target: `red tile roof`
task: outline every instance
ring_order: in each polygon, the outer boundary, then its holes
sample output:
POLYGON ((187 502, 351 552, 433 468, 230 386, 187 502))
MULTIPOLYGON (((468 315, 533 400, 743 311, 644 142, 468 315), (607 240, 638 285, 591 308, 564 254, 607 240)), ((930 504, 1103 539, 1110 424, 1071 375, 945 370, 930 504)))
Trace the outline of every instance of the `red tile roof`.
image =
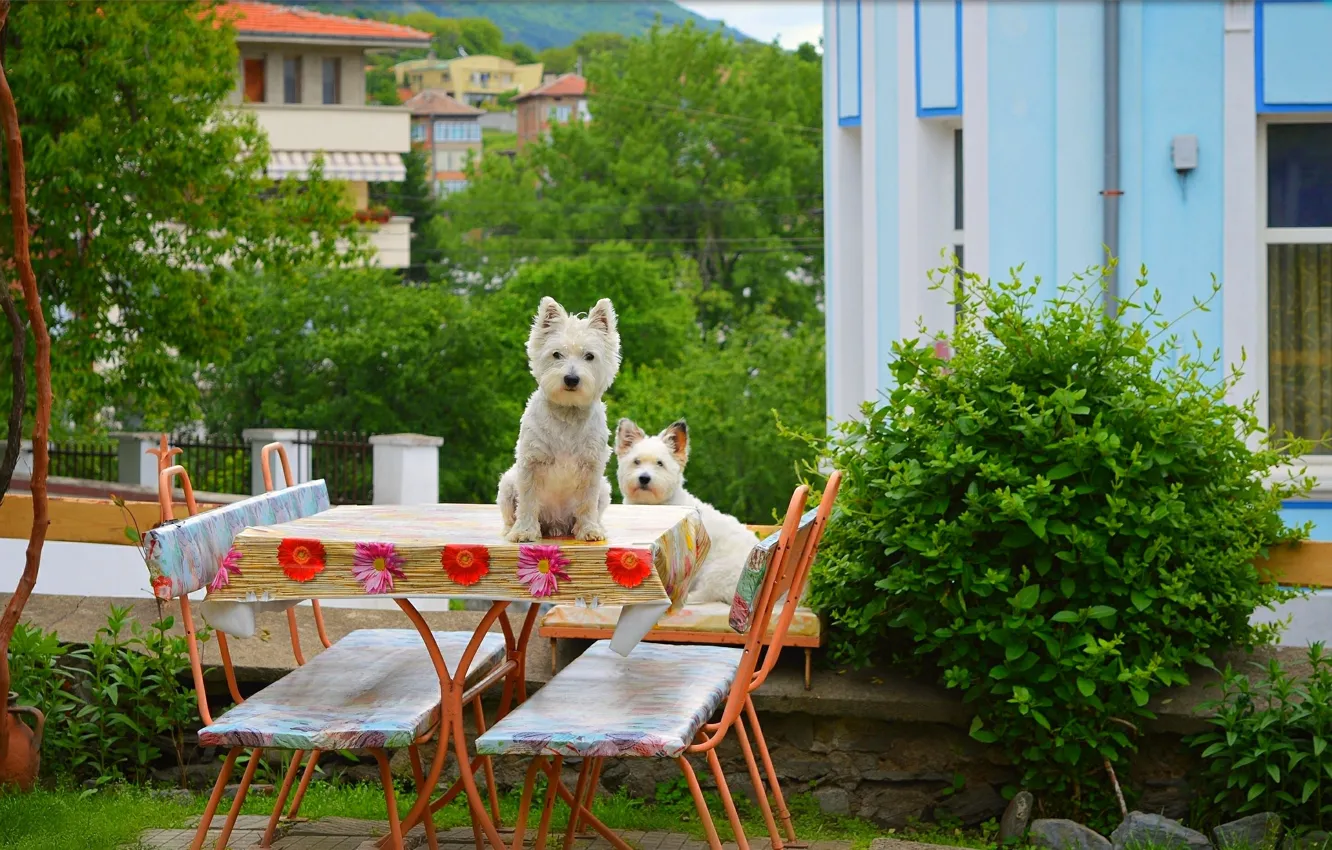
POLYGON ((460 102, 448 95, 444 90, 427 89, 406 100, 404 105, 409 108, 414 116, 437 116, 441 115, 456 116, 478 116, 484 114, 484 110, 473 107, 460 102))
POLYGON ((413 97, 414 94, 410 87, 400 87, 396 89, 400 103, 405 103, 413 97))
POLYGON ((239 33, 255 35, 283 35, 305 37, 320 37, 344 40, 392 40, 407 43, 418 42, 424 45, 431 40, 430 34, 409 27, 376 21, 327 14, 296 7, 283 6, 249 0, 240 0, 219 5, 218 18, 233 22, 239 33))
POLYGON ((564 97, 581 96, 585 94, 587 86, 585 78, 576 74, 568 73, 558 77, 552 81, 514 98, 514 100, 522 100, 535 97, 564 97))

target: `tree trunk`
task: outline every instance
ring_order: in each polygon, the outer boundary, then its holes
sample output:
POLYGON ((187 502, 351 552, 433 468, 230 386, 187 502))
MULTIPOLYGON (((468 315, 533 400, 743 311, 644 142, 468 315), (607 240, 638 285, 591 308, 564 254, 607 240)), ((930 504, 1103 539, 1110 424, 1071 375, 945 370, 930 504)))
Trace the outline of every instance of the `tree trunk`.
MULTIPOLYGON (((50 341, 29 251, 29 227, 26 204, 26 178, 20 126, 15 102, 2 61, 0 61, 0 123, 5 139, 9 184, 9 201, 14 233, 13 261, 18 271, 27 315, 35 340, 36 413, 32 439, 34 452, 31 486, 33 518, 23 574, 0 620, 0 701, 0 763, 8 752, 8 723, 12 721, 7 710, 10 679, 7 651, 23 609, 35 586, 49 521, 46 483, 49 463, 48 436, 52 406, 50 341)), ((0 0, 0 32, 5 27, 10 9, 9 0, 0 0)))

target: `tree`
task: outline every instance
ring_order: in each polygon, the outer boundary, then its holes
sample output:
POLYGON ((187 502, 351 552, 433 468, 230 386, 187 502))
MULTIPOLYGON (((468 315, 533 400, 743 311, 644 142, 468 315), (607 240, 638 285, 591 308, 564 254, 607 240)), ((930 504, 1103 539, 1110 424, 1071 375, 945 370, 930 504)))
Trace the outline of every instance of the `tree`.
POLYGON ((437 213, 438 203, 433 194, 430 178, 431 166, 428 154, 420 150, 414 150, 401 156, 407 173, 402 183, 375 183, 370 186, 371 203, 387 205, 395 214, 411 217, 410 267, 407 275, 414 279, 424 279, 429 258, 425 238, 425 231, 432 217, 437 213))
POLYGON ((488 157, 470 171, 470 187, 444 201, 447 218, 438 229, 439 249, 460 276, 479 271, 483 280, 502 276, 511 263, 580 254, 603 240, 626 240, 655 257, 679 253, 692 259, 700 282, 699 311, 706 326, 734 326, 747 313, 768 311, 797 322, 816 319, 822 263, 821 69, 771 45, 739 45, 724 36, 688 26, 668 32, 657 26, 620 54, 602 54, 589 68, 591 122, 552 127, 550 143, 529 145, 517 162, 488 157))
MULTIPOLYGON (((109 408, 138 411, 148 422, 181 421, 197 404, 196 371, 205 363, 226 355, 237 327, 237 306, 225 288, 226 264, 242 267, 261 263, 272 271, 311 261, 336 263, 336 243, 356 238, 344 188, 318 178, 274 186, 265 175, 269 148, 253 117, 226 107, 238 62, 232 27, 220 24, 210 8, 197 4, 121 3, 28 3, 15 7, 4 35, 5 62, 14 89, 22 93, 22 134, 30 154, 27 175, 33 265, 51 327, 58 421, 72 426, 97 423, 109 408)), ((15 243, 6 238, 0 253, 12 259, 15 243)))
POLYGON ((643 365, 618 379, 609 408, 612 420, 628 416, 652 434, 679 418, 687 418, 690 430, 690 459, 686 471, 689 492, 749 522, 770 522, 785 504, 797 482, 796 465, 814 460, 815 450, 784 437, 777 427, 777 416, 784 426, 803 433, 821 432, 824 427, 824 338, 819 325, 796 326, 763 312, 748 316, 726 340, 714 334, 705 339, 693 339, 683 353, 684 369, 674 365, 643 365))
POLYGON ((208 371, 207 423, 216 430, 233 431, 261 424, 385 433, 412 431, 444 437, 441 453, 441 497, 447 501, 490 501, 501 472, 511 463, 520 415, 533 386, 523 351, 536 306, 543 295, 552 295, 572 311, 586 311, 602 296, 619 305, 626 371, 642 365, 679 369, 695 331, 690 276, 668 264, 653 262, 622 246, 607 245, 581 257, 528 265, 497 291, 460 295, 443 286, 404 285, 390 272, 378 270, 328 271, 310 268, 297 275, 243 275, 233 284, 248 313, 231 361, 208 371))
POLYGON ((551 73, 562 74, 576 71, 579 58, 586 63, 595 57, 605 57, 609 54, 623 53, 628 50, 630 39, 622 34, 609 32, 593 32, 583 34, 568 46, 548 48, 540 52, 538 59, 545 64, 544 71, 551 73))

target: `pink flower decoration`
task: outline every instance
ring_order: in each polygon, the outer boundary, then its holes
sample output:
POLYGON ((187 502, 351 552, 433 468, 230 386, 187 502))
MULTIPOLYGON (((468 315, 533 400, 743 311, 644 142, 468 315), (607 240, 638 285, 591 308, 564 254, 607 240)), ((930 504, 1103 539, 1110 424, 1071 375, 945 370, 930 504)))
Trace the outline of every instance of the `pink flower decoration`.
POLYGON ((393 589, 394 579, 405 577, 402 568, 405 562, 391 543, 356 543, 353 557, 353 576, 361 582, 366 592, 372 594, 390 593, 393 589))
POLYGON ((238 550, 233 546, 221 560, 218 571, 209 583, 209 589, 215 591, 229 586, 231 576, 242 574, 239 565, 241 556, 238 550))
POLYGON ((558 579, 569 580, 569 576, 565 569, 570 562, 557 545, 532 545, 520 547, 517 579, 528 586, 533 597, 539 598, 552 596, 558 591, 558 579))

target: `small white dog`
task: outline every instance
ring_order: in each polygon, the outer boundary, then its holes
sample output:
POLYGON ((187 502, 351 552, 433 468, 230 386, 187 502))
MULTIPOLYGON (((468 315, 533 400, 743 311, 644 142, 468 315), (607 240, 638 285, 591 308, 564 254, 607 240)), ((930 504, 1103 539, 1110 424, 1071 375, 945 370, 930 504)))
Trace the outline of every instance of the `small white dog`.
POLYGON ((507 541, 528 542, 547 537, 573 536, 584 541, 605 540, 601 518, 610 501, 610 485, 605 474, 610 455, 608 429, 602 395, 611 386, 620 366, 620 344, 613 307, 609 299, 601 299, 585 317, 572 316, 551 297, 542 298, 527 345, 528 365, 539 386, 529 399, 521 420, 514 465, 500 478, 498 498, 507 541))
POLYGON ((617 476, 624 502, 631 504, 669 504, 696 507, 711 541, 709 553, 693 583, 687 603, 732 602, 740 575, 750 551, 759 541, 758 537, 737 519, 694 497, 684 489, 684 470, 688 460, 690 440, 686 423, 682 418, 651 438, 630 419, 620 419, 616 434, 617 476))

